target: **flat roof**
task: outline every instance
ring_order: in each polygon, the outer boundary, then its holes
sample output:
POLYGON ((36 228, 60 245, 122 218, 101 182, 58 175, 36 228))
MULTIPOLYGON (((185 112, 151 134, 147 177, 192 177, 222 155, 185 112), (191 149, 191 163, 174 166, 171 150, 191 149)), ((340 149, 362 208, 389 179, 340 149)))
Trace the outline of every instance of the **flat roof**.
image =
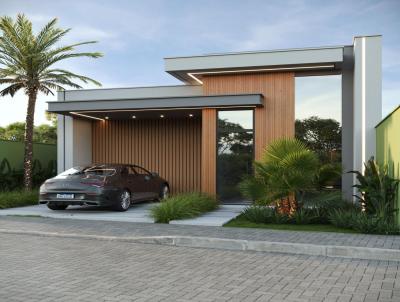
POLYGON ((48 102, 48 111, 61 114, 69 114, 91 112, 130 111, 170 110, 174 109, 178 110, 200 108, 227 108, 236 107, 238 108, 263 106, 263 98, 261 94, 239 94, 235 95, 202 96, 182 97, 156 98, 148 98, 112 100, 108 100, 58 101, 48 102))
POLYGON ((151 86, 137 87, 115 88, 82 89, 59 91, 57 97, 58 101, 84 101, 107 100, 137 99, 142 98, 156 98, 179 97, 199 96, 203 95, 202 89, 202 85, 171 85, 167 86, 151 86))
POLYGON ((244 52, 211 54, 194 56, 172 57, 168 57, 164 59, 166 71, 178 79, 189 84, 200 84, 202 76, 209 74, 234 73, 270 71, 322 71, 332 71, 340 69, 343 61, 343 52, 344 46, 332 46, 330 47, 294 49, 286 49, 270 51, 244 52))

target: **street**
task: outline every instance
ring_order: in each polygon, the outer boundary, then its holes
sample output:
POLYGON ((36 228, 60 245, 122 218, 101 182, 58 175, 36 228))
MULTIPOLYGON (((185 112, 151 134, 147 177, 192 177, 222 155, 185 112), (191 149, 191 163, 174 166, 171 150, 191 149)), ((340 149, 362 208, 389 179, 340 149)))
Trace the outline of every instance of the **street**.
POLYGON ((251 301, 400 301, 400 270, 398 262, 373 261, 293 255, 201 249, 121 242, 104 241, 92 239, 54 238, 23 235, 0 234, 0 301, 251 301))

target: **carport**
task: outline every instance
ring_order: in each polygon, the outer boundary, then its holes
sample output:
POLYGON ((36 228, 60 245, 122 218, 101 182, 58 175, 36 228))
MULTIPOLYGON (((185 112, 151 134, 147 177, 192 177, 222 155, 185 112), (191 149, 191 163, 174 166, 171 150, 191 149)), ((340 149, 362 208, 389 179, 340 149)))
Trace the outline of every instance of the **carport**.
MULTIPOLYGON (((136 164, 156 172, 169 181, 172 193, 198 191, 215 193, 216 140, 215 125, 217 123, 216 110, 234 110, 245 109, 250 110, 263 105, 262 95, 258 94, 224 95, 210 96, 198 95, 174 97, 168 94, 174 94, 173 90, 181 95, 188 91, 189 86, 183 86, 119 89, 107 89, 59 92, 58 101, 49 103, 48 112, 58 113, 58 170, 61 171, 73 166, 94 163, 127 163, 136 164), (210 179, 209 174, 214 174, 210 179)), ((195 94, 197 86, 189 91, 195 94)))

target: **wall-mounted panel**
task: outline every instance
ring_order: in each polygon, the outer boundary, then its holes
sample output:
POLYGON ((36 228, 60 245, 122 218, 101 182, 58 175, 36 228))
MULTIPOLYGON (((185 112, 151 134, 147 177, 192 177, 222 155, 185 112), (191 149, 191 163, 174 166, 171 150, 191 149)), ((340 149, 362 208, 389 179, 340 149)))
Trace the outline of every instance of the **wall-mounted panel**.
POLYGON ((264 106, 255 108, 255 125, 254 129, 255 133, 255 158, 260 159, 264 148, 273 140, 282 137, 294 137, 295 107, 295 84, 293 72, 275 72, 273 73, 235 74, 225 75, 203 76, 203 91, 205 95, 233 94, 254 93, 259 93, 263 95, 264 99, 264 106))
POLYGON ((123 163, 136 164, 144 167, 151 171, 157 172, 169 182, 172 193, 196 191, 200 191, 201 163, 201 119, 188 119, 138 120, 122 120, 93 122, 93 133, 92 137, 93 149, 93 162, 98 163, 123 163))

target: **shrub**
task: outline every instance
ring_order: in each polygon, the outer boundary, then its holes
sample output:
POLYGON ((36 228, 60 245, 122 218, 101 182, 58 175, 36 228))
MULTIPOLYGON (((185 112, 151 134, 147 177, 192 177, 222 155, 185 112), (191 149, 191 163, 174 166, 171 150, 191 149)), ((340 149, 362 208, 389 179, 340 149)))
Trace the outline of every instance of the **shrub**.
POLYGON ((358 184, 354 185, 358 190, 360 195, 356 196, 368 215, 374 215, 379 219, 392 221, 394 217, 394 213, 398 210, 395 207, 395 202, 400 180, 390 177, 389 175, 387 167, 379 167, 372 156, 365 165, 365 169, 363 174, 358 171, 352 171, 350 172, 356 174, 358 184))
POLYGON ((203 213, 217 209, 219 206, 217 199, 211 196, 205 194, 199 193, 186 193, 173 196, 162 202, 158 205, 154 206, 151 210, 151 215, 157 223, 168 223, 172 220, 185 219, 195 217, 200 215, 203 213))
MULTIPOLYGON (((0 161, 0 191, 11 191, 20 189, 23 185, 23 170, 12 169, 8 160, 5 158, 0 161)), ((39 160, 35 159, 33 163, 33 175, 32 173, 33 185, 36 187, 40 186, 45 180, 52 177, 56 175, 56 171, 57 169, 55 160, 49 161, 48 166, 43 168, 39 160)))
POLYGON ((318 212, 313 209, 304 209, 304 208, 296 211, 291 218, 291 221, 296 224, 310 224, 314 222, 318 217, 318 212))
POLYGON ((1 209, 24 206, 37 204, 38 202, 38 194, 39 194, 37 190, 30 191, 26 191, 18 190, 16 191, 10 191, 0 192, 0 209, 1 209))
POLYGON ((399 234, 399 228, 392 222, 394 221, 390 221, 383 219, 379 219, 377 216, 369 215, 365 212, 361 212, 354 216, 352 224, 354 230, 367 234, 399 234))
POLYGON ((333 209, 329 211, 328 218, 330 223, 337 227, 345 228, 349 229, 353 228, 353 223, 355 218, 358 213, 356 211, 350 210, 337 209, 333 209))
POLYGON ((247 220, 251 222, 258 223, 271 223, 275 221, 275 210, 272 208, 264 206, 251 206, 244 209, 241 216, 247 220))

